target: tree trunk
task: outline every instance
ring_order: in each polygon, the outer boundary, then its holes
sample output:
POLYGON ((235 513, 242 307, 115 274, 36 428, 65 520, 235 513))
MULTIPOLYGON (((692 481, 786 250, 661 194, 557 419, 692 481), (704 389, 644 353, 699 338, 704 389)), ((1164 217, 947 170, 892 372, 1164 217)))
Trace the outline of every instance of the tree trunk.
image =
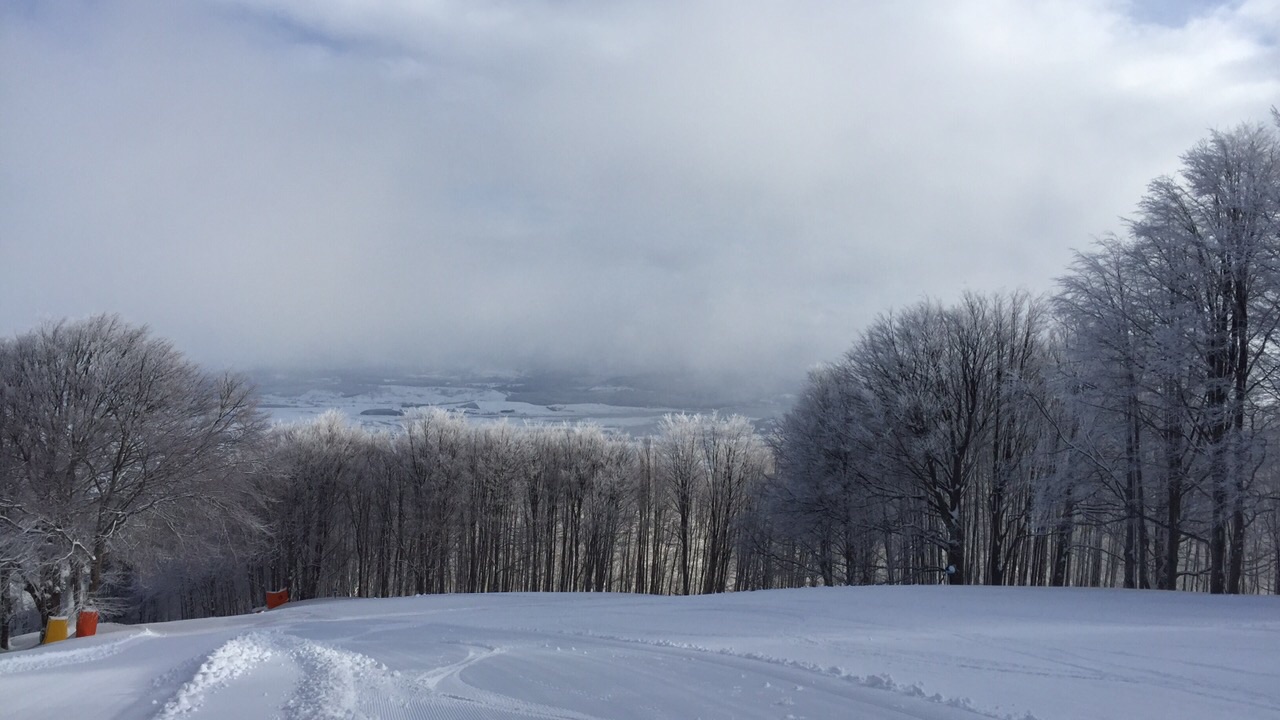
POLYGON ((89 585, 87 593, 89 598, 97 598, 101 586, 103 573, 103 569, 106 559, 107 551, 105 545, 105 541, 101 538, 96 538, 94 546, 94 553, 91 564, 89 585))
POLYGON ((1070 572, 1071 549, 1074 539, 1074 496, 1071 487, 1068 487, 1061 517, 1055 529, 1055 543, 1052 572, 1050 582, 1051 587, 1066 587, 1070 572))
POLYGON ((1210 575, 1209 590, 1211 594, 1223 594, 1226 589, 1225 567, 1226 563, 1226 522, 1224 509, 1226 505, 1225 479, 1221 468, 1215 468, 1211 498, 1212 512, 1210 535, 1210 575))
POLYGON ((10 650, 11 620, 13 607, 11 581, 11 573, 7 566, 0 565, 0 650, 10 650))
POLYGON ((40 629, 39 642, 44 643, 49 619, 61 611, 62 597, 62 591, 51 586, 37 587, 29 581, 24 587, 31 598, 40 618, 40 629))
POLYGON ((1166 461, 1168 476, 1166 488, 1165 527, 1164 553, 1158 569, 1157 580, 1158 587, 1167 590, 1176 590, 1179 575, 1180 553, 1182 541, 1183 490, 1183 476, 1184 472, 1181 453, 1181 428, 1176 428, 1176 411, 1169 411, 1166 415, 1166 461))
POLYGON ((966 585, 965 558, 965 530, 959 519, 960 515, 961 495, 959 487, 953 487, 951 493, 949 514, 944 519, 944 525, 948 534, 948 540, 946 550, 947 574, 947 584, 952 585, 966 585))
POLYGON ((1230 594, 1238 594, 1242 592, 1242 584, 1245 549, 1245 539, 1246 523, 1243 505, 1243 489, 1236 492, 1236 497, 1233 501, 1233 508, 1230 526, 1230 557, 1228 568, 1226 592, 1230 594))

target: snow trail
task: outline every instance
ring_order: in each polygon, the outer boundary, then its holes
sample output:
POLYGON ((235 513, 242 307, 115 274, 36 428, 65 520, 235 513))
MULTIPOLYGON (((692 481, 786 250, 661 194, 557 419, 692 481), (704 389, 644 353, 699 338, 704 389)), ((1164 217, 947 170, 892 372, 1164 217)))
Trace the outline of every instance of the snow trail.
POLYGON ((1003 588, 832 588, 681 598, 594 594, 501 594, 303 602, 259 615, 155 625, 156 633, 117 634, 0 655, 0 716, 5 720, 40 720, 51 717, 133 720, 320 720, 481 718, 557 720, 629 720, 684 719, 787 720, 859 717, 869 720, 1049 720, 1238 717, 1280 720, 1280 598, 1236 598, 1107 591, 1043 591, 1003 588))
MULTIPOLYGON (((0 656, 0 675, 53 669, 76 664, 99 662, 118 654, 130 646, 148 638, 158 637, 147 628, 118 639, 89 641, 94 643, 86 647, 73 646, 62 650, 65 645, 70 645, 72 641, 64 641, 57 645, 41 646, 42 652, 13 654, 0 656)), ((88 639, 79 639, 75 642, 83 642, 88 639)))

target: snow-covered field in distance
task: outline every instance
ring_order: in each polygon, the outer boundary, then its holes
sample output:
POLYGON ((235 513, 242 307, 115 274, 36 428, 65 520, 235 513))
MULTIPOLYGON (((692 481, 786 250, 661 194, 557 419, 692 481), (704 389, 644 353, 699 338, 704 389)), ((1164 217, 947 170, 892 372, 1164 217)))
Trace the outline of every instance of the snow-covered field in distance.
POLYGON ((96 637, 0 655, 0 716, 10 720, 42 718, 228 718, 550 718, 580 720, 638 718, 903 718, 1134 719, 1280 718, 1280 598, 1215 596, 1147 591, 929 586, 801 589, 693 597, 659 597, 613 594, 500 594, 302 602, 257 615, 115 628, 96 637))
POLYGON ((658 377, 598 378, 566 375, 510 373, 428 373, 352 371, 298 372, 264 371, 253 375, 261 394, 262 408, 273 421, 286 423, 310 420, 334 408, 354 422, 370 428, 398 429, 405 416, 420 408, 441 408, 478 422, 507 421, 518 424, 592 423, 612 431, 639 436, 653 433, 665 414, 683 412, 713 412, 744 415, 761 425, 789 409, 790 396, 763 388, 705 389, 687 380, 658 377))

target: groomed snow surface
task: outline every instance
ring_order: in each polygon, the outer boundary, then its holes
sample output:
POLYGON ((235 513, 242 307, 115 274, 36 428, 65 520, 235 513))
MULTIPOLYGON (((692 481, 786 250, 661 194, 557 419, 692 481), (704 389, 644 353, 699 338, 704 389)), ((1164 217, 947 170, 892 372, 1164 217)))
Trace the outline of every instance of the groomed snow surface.
POLYGON ((683 598, 600 594, 467 595, 301 602, 257 615, 113 628, 101 635, 0 655, 0 718, 310 719, 315 718, 552 718, 566 720, 649 718, 680 720, 724 718, 1018 718, 1280 718, 1280 597, 1221 597, 1149 591, 917 587, 871 587, 774 591, 683 598))

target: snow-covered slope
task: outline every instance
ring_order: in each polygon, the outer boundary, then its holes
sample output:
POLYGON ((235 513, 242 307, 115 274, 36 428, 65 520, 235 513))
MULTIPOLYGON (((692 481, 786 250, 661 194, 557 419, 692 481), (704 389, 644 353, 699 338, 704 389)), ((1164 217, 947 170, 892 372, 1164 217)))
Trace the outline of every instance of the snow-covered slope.
POLYGON ((936 718, 1280 718, 1280 597, 1220 597, 1152 592, 986 588, 884 587, 777 591, 685 598, 608 595, 513 594, 303 602, 251 616, 128 627, 43 648, 0 655, 0 717, 7 718, 478 718, 936 718))

